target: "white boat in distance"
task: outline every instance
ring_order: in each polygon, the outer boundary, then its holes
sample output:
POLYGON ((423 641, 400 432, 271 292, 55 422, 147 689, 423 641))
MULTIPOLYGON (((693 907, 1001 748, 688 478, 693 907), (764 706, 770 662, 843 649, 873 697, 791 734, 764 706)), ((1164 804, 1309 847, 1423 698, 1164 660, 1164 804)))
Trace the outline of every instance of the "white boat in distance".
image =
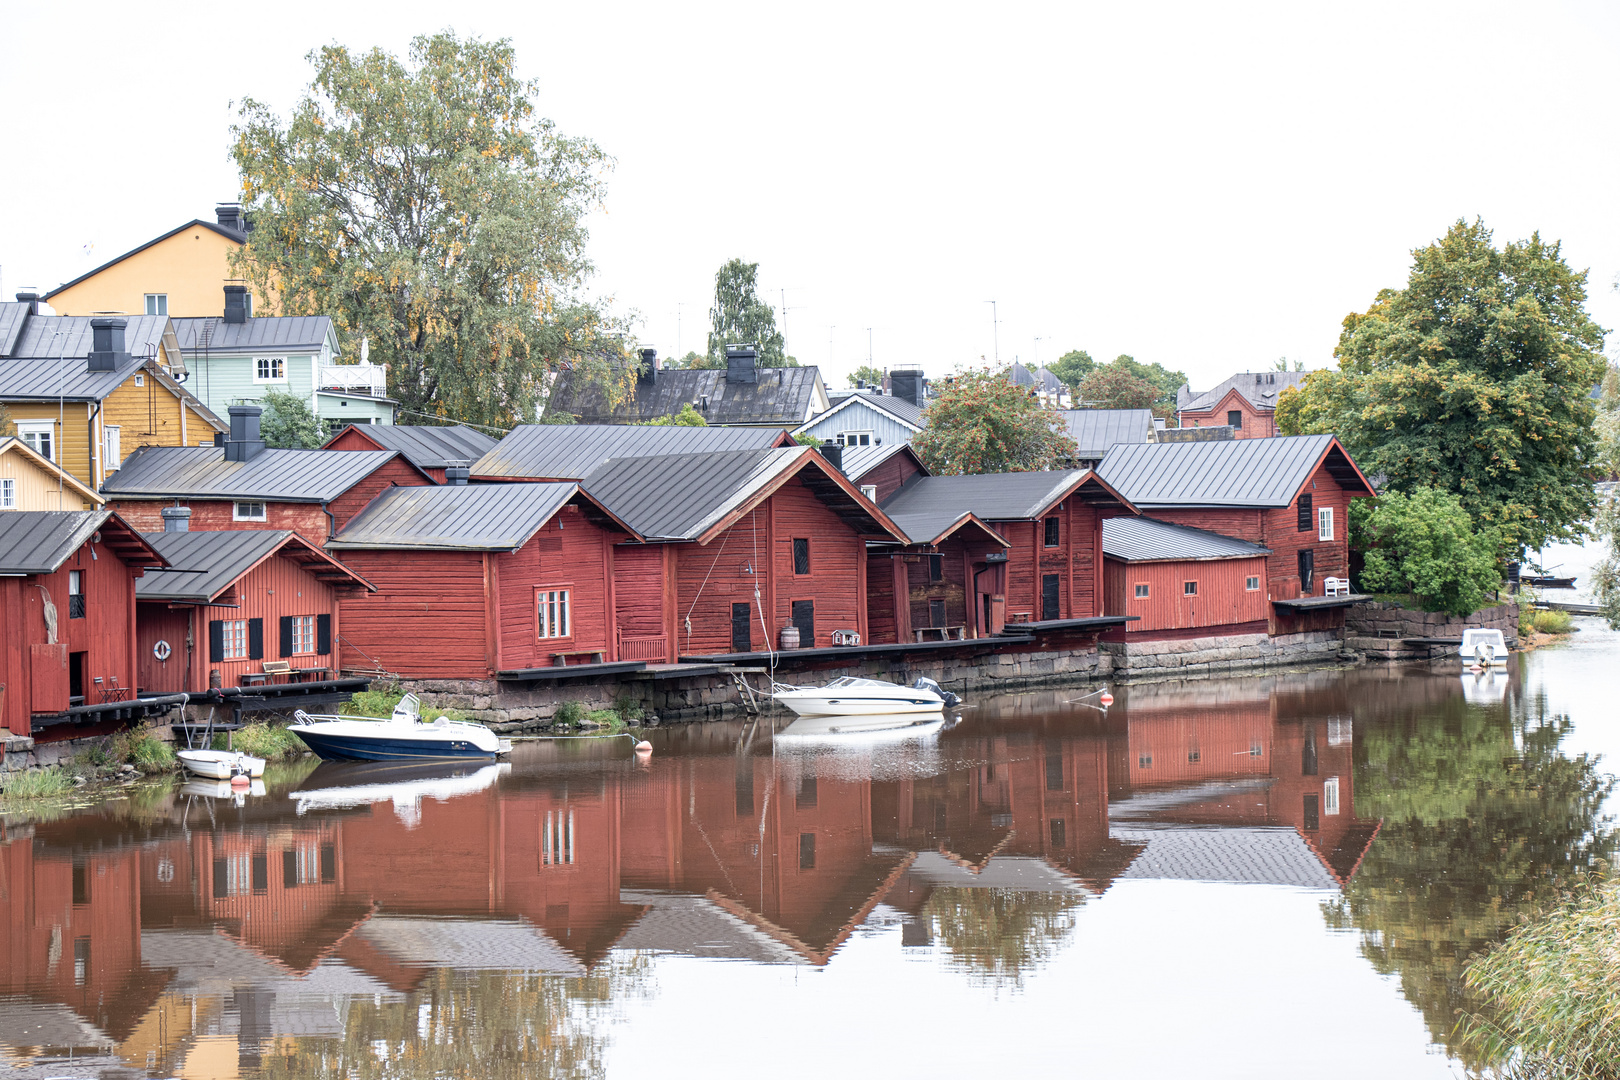
POLYGON ((920 678, 910 687, 879 680, 846 676, 834 679, 823 687, 803 687, 780 684, 773 685, 772 699, 788 707, 801 716, 887 716, 939 712, 960 702, 956 695, 942 690, 932 679, 920 678))
POLYGON ((1509 651, 1502 632, 1496 629, 1466 629, 1459 652, 1466 667, 1471 662, 1483 667, 1505 667, 1509 651))
POLYGON ((176 757, 189 772, 205 779, 221 781, 227 781, 239 775, 252 779, 263 778, 267 760, 236 751, 204 750, 184 750, 176 752, 176 757))

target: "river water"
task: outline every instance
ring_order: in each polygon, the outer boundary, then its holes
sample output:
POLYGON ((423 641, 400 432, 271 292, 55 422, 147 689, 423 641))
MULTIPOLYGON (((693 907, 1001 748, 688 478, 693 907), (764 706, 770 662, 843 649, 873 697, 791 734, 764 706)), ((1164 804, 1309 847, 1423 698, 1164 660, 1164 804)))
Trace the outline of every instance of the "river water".
POLYGON ((218 798, 196 788, 148 787, 123 801, 7 819, 0 840, 0 1077, 224 1077, 843 1076, 1436 1077, 1467 1075, 1452 1029, 1472 1004, 1461 978, 1468 959, 1554 890, 1614 854, 1608 765, 1620 752, 1608 674, 1620 642, 1593 619, 1568 644, 1513 658, 1507 674, 1476 681, 1452 663, 1124 686, 1106 713, 1059 691, 970 702, 955 724, 879 734, 800 735, 780 718, 659 730, 651 760, 636 761, 625 740, 526 743, 501 765, 452 769, 297 764, 274 770, 261 794, 218 798))

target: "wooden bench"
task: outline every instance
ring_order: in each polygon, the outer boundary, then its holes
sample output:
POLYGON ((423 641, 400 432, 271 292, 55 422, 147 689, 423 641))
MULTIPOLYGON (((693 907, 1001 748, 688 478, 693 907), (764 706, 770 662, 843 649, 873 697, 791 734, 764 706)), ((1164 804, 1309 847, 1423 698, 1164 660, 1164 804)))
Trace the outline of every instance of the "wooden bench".
POLYGON ((937 640, 941 641, 954 640, 963 640, 965 635, 965 626, 944 626, 934 627, 926 627, 914 628, 915 640, 920 643, 926 640, 925 635, 938 634, 937 640))
POLYGON ((252 686, 261 685, 280 675, 291 675, 291 664, 287 661, 267 661, 262 662, 262 670, 256 673, 252 672, 245 672, 240 676, 241 686, 252 686))
POLYGON ((578 660, 574 663, 603 663, 605 656, 604 650, 587 650, 560 651, 552 654, 553 660, 553 666, 560 667, 569 666, 569 657, 581 657, 590 658, 587 660, 578 660))
POLYGON ((288 672, 291 681, 295 682, 312 681, 321 681, 330 677, 332 669, 326 666, 313 666, 315 667, 293 668, 288 672))
POLYGON ((1014 612, 1007 615, 1006 623, 1027 623, 1033 620, 1033 612, 1014 612))

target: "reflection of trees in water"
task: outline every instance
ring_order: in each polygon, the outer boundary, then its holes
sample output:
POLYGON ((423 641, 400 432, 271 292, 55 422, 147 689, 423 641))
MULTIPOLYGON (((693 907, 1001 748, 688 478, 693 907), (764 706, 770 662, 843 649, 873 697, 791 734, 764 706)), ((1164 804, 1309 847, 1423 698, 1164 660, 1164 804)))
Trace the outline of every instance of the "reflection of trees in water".
POLYGON ((974 978, 1021 988, 1024 975, 1054 955, 1076 925, 1076 912, 1084 902, 1084 894, 1077 891, 1038 892, 1000 888, 970 888, 948 887, 935 889, 923 907, 922 917, 931 923, 932 933, 950 954, 956 966, 966 969, 974 978))
POLYGON ((1613 858, 1617 837, 1600 810, 1615 781, 1599 773, 1597 758, 1562 756, 1558 746, 1573 727, 1566 716, 1547 716, 1544 703, 1537 703, 1534 717, 1510 716, 1507 709, 1470 709, 1456 696, 1401 718, 1357 723, 1356 810, 1359 817, 1384 817, 1383 828, 1344 895, 1325 909, 1330 925, 1363 932, 1362 951, 1382 974, 1399 974, 1404 995, 1422 1010, 1434 1041, 1451 1045, 1459 1011, 1479 1009, 1461 980, 1470 959, 1505 936, 1525 915, 1591 870, 1594 860, 1613 858))
POLYGON ((593 1077, 605 1075, 606 1025, 622 1002, 650 993, 650 962, 645 956, 614 957, 584 977, 488 973, 466 974, 437 969, 401 1001, 352 999, 345 1015, 342 1039, 305 1038, 285 1039, 265 1048, 261 1076, 355 1080, 416 1080, 420 1078, 482 1078, 593 1077))

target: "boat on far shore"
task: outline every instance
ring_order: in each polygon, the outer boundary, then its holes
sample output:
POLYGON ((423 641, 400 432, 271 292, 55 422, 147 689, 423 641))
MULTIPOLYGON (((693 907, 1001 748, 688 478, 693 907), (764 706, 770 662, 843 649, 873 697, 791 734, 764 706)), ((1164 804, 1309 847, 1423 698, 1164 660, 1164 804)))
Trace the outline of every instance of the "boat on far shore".
POLYGON ((820 688, 773 684, 772 699, 786 706, 800 716, 886 716, 923 713, 937 713, 960 703, 958 696, 944 690, 932 679, 920 678, 910 687, 880 680, 845 676, 834 679, 820 688))
POLYGON ((442 715, 432 722, 422 722, 419 713, 419 699, 413 694, 405 694, 388 719, 376 718, 312 715, 297 709, 294 723, 287 728, 324 760, 421 761, 440 759, 490 759, 510 752, 512 744, 480 724, 451 720, 442 715))

